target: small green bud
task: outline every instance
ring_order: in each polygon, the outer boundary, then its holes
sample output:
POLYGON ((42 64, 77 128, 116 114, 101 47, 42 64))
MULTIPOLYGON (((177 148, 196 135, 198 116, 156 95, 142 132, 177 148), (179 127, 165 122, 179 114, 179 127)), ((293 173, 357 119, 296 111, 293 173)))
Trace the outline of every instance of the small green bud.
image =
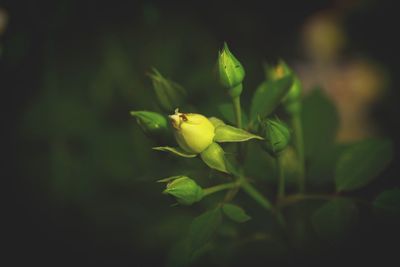
POLYGON ((164 179, 160 182, 167 181, 168 183, 166 189, 162 193, 167 194, 174 196, 179 204, 186 205, 190 205, 201 200, 203 196, 203 191, 201 187, 193 180, 186 176, 176 176, 171 179, 164 179))
POLYGON ((227 44, 224 42, 224 47, 219 54, 218 62, 219 78, 221 85, 226 88, 230 89, 230 93, 232 97, 239 96, 242 90, 241 84, 245 76, 245 71, 242 65, 230 51, 227 44))
POLYGON ((213 141, 215 128, 208 118, 200 114, 190 113, 180 113, 177 108, 174 114, 169 116, 173 127, 176 140, 180 147, 187 152, 196 154, 200 153, 206 149, 213 141))
POLYGON ((274 156, 276 156, 287 147, 290 141, 290 132, 286 125, 279 121, 275 120, 268 119, 260 122, 261 128, 261 135, 266 139, 263 143, 263 148, 269 153, 274 156))
POLYGON ((161 134, 165 132, 167 128, 167 120, 164 116, 160 114, 155 112, 145 111, 131 111, 130 114, 134 117, 136 118, 137 122, 143 131, 146 135, 156 135, 161 134))
POLYGON ((149 74, 150 79, 151 78, 153 85, 158 101, 161 106, 165 111, 170 112, 174 110, 178 106, 182 104, 186 96, 186 92, 184 88, 180 85, 174 82, 163 77, 157 69, 153 68, 153 72, 149 74))
POLYGON ((289 91, 283 100, 283 105, 285 106, 286 110, 292 113, 299 111, 301 103, 300 105, 302 89, 301 83, 298 77, 294 73, 292 69, 287 65, 285 61, 280 60, 276 66, 266 66, 266 75, 268 79, 273 80, 277 80, 289 75, 293 75, 293 82, 289 91))

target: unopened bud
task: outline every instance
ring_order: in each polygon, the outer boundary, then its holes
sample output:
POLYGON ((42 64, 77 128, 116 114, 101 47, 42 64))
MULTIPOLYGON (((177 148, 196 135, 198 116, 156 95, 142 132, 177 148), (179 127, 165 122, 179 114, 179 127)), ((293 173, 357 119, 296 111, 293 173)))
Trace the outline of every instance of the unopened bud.
POLYGON ((175 137, 180 147, 187 152, 192 153, 200 153, 206 149, 213 141, 215 128, 208 118, 200 114, 190 113, 180 113, 177 108, 174 114, 169 116, 174 130, 175 137))
POLYGON ((242 65, 237 59, 230 51, 227 44, 224 42, 224 47, 219 54, 218 62, 219 78, 221 85, 226 88, 230 90, 231 97, 235 97, 240 95, 242 90, 242 86, 241 85, 243 80, 245 76, 245 71, 242 65))
POLYGON ((283 104, 288 112, 289 111, 291 113, 298 112, 300 108, 300 104, 302 89, 301 83, 298 77, 294 73, 292 69, 287 65, 285 61, 279 60, 278 64, 272 67, 268 66, 266 68, 266 75, 268 79, 272 80, 276 80, 280 79, 289 75, 293 75, 293 82, 289 91, 283 100, 283 104))
POLYGON ((261 128, 261 136, 263 136, 265 140, 262 144, 264 149, 269 153, 274 156, 278 155, 282 151, 287 147, 290 141, 290 132, 286 125, 279 121, 275 120, 268 119, 260 122, 261 128))
POLYGON ((203 191, 201 187, 193 180, 186 176, 177 176, 172 180, 168 182, 166 188, 163 192, 164 194, 168 194, 175 197, 178 203, 184 205, 190 205, 201 200, 203 196, 203 191))
POLYGON ((136 118, 137 122, 143 131, 146 135, 155 135, 160 134, 165 132, 167 128, 167 120, 164 116, 160 114, 155 112, 145 111, 131 111, 130 113, 132 116, 136 118))

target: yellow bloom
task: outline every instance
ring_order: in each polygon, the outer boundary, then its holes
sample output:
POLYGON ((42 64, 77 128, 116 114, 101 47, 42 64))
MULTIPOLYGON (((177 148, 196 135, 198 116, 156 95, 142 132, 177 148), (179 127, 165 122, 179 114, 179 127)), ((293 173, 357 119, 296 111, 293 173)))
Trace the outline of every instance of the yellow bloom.
POLYGON ((206 149, 213 141, 215 128, 208 118, 200 114, 190 113, 181 113, 176 109, 175 114, 168 116, 171 120, 172 125, 175 129, 174 134, 179 146, 187 152, 192 153, 200 153, 206 149))

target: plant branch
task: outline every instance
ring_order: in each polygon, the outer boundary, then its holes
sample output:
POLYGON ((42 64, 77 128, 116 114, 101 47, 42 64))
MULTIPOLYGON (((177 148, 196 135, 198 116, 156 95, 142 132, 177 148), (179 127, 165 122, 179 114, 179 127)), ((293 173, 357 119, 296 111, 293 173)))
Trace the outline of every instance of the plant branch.
POLYGON ((279 156, 281 155, 277 155, 275 158, 276 160, 278 172, 278 191, 277 198, 278 200, 284 198, 285 194, 285 178, 283 166, 281 157, 279 156))
POLYGON ((298 202, 304 201, 307 200, 331 200, 338 197, 344 198, 348 198, 365 205, 371 205, 371 202, 364 199, 359 198, 350 196, 343 196, 337 193, 333 193, 335 194, 295 194, 287 196, 281 199, 278 203, 278 207, 280 208, 294 204, 298 202))
POLYGON ((242 116, 241 111, 240 96, 235 96, 237 97, 232 97, 232 99, 234 110, 235 118, 237 127, 240 128, 242 128, 242 116))
POLYGON ((305 191, 305 158, 304 145, 303 132, 301 119, 300 114, 300 112, 295 112, 297 113, 292 114, 292 121, 291 121, 294 132, 294 142, 297 154, 299 161, 299 166, 300 170, 298 183, 299 191, 302 195, 305 191))
POLYGON ((214 193, 217 192, 224 190, 236 188, 239 186, 238 182, 230 182, 232 183, 227 183, 221 184, 214 186, 203 189, 203 197, 214 193))
POLYGON ((259 204, 266 209, 270 211, 274 212, 274 208, 270 201, 259 192, 254 186, 249 183, 245 177, 240 177, 239 179, 241 187, 243 188, 244 192, 245 192, 259 204))

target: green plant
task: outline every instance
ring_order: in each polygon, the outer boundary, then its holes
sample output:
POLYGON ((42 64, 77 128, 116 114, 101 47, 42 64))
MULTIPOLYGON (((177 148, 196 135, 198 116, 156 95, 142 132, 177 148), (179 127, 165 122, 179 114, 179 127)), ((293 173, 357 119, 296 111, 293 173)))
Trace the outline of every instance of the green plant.
MULTIPOLYGON (((158 140, 168 140, 174 135, 177 146, 159 146, 152 148, 193 160, 199 158, 225 182, 202 188, 190 175, 180 173, 158 181, 167 183, 164 193, 174 197, 180 205, 191 205, 222 191, 226 192, 223 198, 214 198, 207 203, 208 210, 193 220, 188 233, 172 250, 171 261, 173 265, 185 265, 195 260, 210 249, 210 241, 217 230, 221 228, 223 217, 238 223, 248 222, 251 218, 243 208, 233 203, 239 191, 243 191, 251 199, 265 210, 275 225, 273 237, 283 243, 290 249, 296 246, 296 239, 306 243, 307 222, 311 221, 312 231, 319 239, 334 243, 339 242, 352 230, 358 219, 358 206, 369 202, 349 193, 367 185, 385 169, 391 160, 393 154, 391 141, 384 139, 372 139, 340 146, 334 142, 338 121, 335 108, 320 90, 316 90, 305 99, 301 97, 301 81, 284 61, 280 60, 276 66, 266 66, 265 79, 254 92, 249 113, 242 110, 240 98, 243 91, 244 68, 225 43, 218 59, 218 73, 221 86, 227 90, 232 104, 223 106, 224 114, 233 113, 236 126, 226 124, 224 120, 195 113, 181 113, 176 105, 182 105, 187 94, 182 86, 165 78, 156 70, 150 75, 160 107, 166 112, 173 114, 168 117, 162 114, 146 111, 135 111, 131 112, 147 135, 158 140), (262 159, 274 170, 267 173, 269 180, 256 179, 251 176, 263 175, 255 158, 262 159), (274 187, 264 192, 262 183, 268 183, 274 187), (309 201, 318 203, 305 207, 299 205, 309 201), (234 146, 224 147, 224 143, 238 143, 234 146)), ((398 212, 393 203, 399 199, 399 190, 382 192, 372 207, 381 211, 398 212)))

